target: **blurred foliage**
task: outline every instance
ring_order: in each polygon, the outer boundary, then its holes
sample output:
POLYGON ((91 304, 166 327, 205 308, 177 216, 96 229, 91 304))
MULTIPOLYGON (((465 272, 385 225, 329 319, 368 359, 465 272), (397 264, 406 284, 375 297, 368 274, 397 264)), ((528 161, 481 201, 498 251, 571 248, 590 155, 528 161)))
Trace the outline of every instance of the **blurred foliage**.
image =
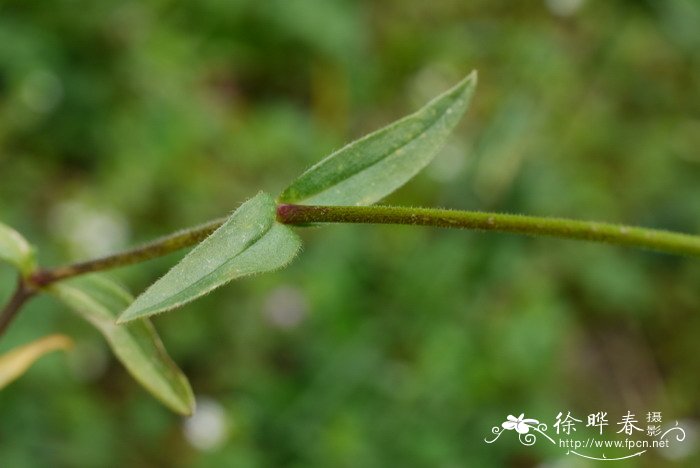
MULTIPOLYGON (((275 194, 303 169, 342 144, 413 110, 476 67, 480 73, 480 85, 468 117, 427 172, 388 199, 392 203, 579 217, 700 233, 700 3, 690 0, 573 1, 276 0, 107 2, 3 0, 0 4, 0 218, 37 244, 41 263, 51 265, 99 254, 225 214, 261 189, 275 194)), ((46 297, 34 300, 0 342, 0 352, 50 333, 68 333, 78 345, 70 360, 59 354, 48 356, 0 395, 0 465, 9 467, 194 466, 534 466, 587 466, 545 446, 521 447, 513 437, 489 446, 482 441, 508 414, 526 413, 551 424, 559 410, 576 414, 663 411, 667 423, 699 424, 700 263, 695 260, 574 242, 406 227, 338 226, 302 231, 307 247, 288 270, 236 283, 155 322, 172 355, 190 377, 202 404, 199 426, 172 415, 132 382, 94 331, 46 297)), ((180 257, 174 256, 114 272, 134 292, 140 291, 180 257)), ((690 437, 678 459, 666 461, 663 450, 643 455, 635 466, 699 466, 698 439, 690 437)), ((14 282, 10 269, 0 266, 0 299, 5 300, 14 282)))

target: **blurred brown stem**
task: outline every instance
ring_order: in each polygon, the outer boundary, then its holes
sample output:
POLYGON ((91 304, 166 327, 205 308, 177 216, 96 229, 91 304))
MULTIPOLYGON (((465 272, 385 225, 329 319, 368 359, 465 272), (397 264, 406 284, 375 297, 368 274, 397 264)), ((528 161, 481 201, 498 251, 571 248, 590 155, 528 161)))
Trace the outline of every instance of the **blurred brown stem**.
POLYGON ((0 313, 0 335, 2 335, 25 303, 36 293, 36 289, 28 285, 26 281, 22 278, 18 282, 17 286, 9 302, 5 306, 0 313))
POLYGON ((186 247, 195 245, 207 237, 226 221, 222 218, 188 229, 182 230, 155 240, 138 247, 97 259, 46 269, 39 269, 25 278, 21 278, 13 295, 0 313, 0 336, 4 333, 25 303, 41 288, 56 282, 80 275, 138 263, 168 254, 186 247))

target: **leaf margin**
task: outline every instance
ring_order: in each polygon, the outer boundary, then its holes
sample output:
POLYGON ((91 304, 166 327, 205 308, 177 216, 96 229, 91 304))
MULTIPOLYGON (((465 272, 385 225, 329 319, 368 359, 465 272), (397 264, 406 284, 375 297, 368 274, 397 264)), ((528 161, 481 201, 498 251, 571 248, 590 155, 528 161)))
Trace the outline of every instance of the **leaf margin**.
POLYGON ((23 277, 27 277, 36 269, 36 264, 35 249, 18 231, 6 224, 0 222, 0 261, 3 261, 17 268, 23 277))
MULTIPOLYGON (((108 305, 102 303, 92 295, 95 291, 86 292, 85 283, 92 282, 92 286, 101 287, 103 293, 112 294, 115 301, 133 301, 133 297, 123 288, 103 275, 94 274, 53 284, 43 289, 94 326, 103 336, 115 356, 134 379, 155 398, 171 410, 183 416, 191 416, 195 410, 195 398, 190 384, 186 376, 168 354, 154 326, 147 320, 140 320, 128 325, 117 325, 115 319, 119 309, 111 311, 108 305), (118 340, 128 336, 130 327, 132 335, 139 332, 142 338, 149 339, 157 358, 169 376, 159 376, 159 383, 148 377, 147 372, 140 371, 136 362, 128 356, 124 348, 119 346, 118 340), (170 384, 170 392, 162 391, 170 384)), ((146 359, 147 365, 158 366, 150 362, 147 355, 146 359)), ((132 338, 137 348, 139 343, 137 338, 132 338)))
POLYGON ((432 99, 418 110, 362 137, 351 142, 317 162, 295 179, 281 192, 276 201, 281 204, 338 205, 372 205, 404 185, 429 164, 442 147, 450 134, 470 105, 478 80, 478 72, 474 70, 455 85, 432 99), (417 142, 425 137, 428 131, 444 118, 453 119, 447 125, 440 139, 432 144, 426 155, 409 162, 415 163, 408 171, 388 184, 384 181, 385 189, 376 189, 377 183, 373 182, 368 185, 374 188, 374 193, 360 196, 361 190, 357 190, 357 184, 349 181, 390 160, 394 155, 401 156, 404 148, 417 142), (319 173, 322 178, 339 177, 332 167, 335 163, 339 170, 344 170, 353 163, 353 152, 364 145, 368 146, 382 139, 404 130, 408 125, 419 123, 422 118, 436 110, 439 104, 449 103, 450 98, 454 98, 453 102, 445 108, 443 113, 437 116, 433 120, 419 136, 413 135, 399 145, 385 151, 383 156, 360 168, 357 172, 346 174, 334 182, 317 182, 317 187, 310 190, 308 186, 314 186, 313 180, 319 173), (350 187, 338 193, 337 187, 345 184, 350 187), (333 196, 327 193, 335 187, 337 193, 333 196))
POLYGON ((236 279, 244 277, 278 270, 287 266, 298 254, 302 246, 301 240, 297 234, 287 226, 277 221, 277 203, 268 193, 261 191, 257 195, 243 202, 217 230, 201 242, 178 263, 144 291, 117 319, 117 324, 124 324, 140 318, 145 318, 181 307, 236 279), (265 218, 260 217, 258 221, 262 220, 263 224, 257 226, 257 231, 250 231, 254 233, 252 242, 246 243, 233 256, 221 263, 217 269, 209 272, 202 278, 158 301, 149 305, 148 301, 154 301, 150 296, 161 294, 158 289, 164 289, 170 281, 190 264, 197 261, 196 257, 216 243, 221 241, 231 228, 240 227, 235 223, 246 222, 247 210, 259 209, 265 218), (188 296, 182 292, 193 288, 223 267, 231 267, 231 262, 242 259, 249 262, 250 252, 261 246, 275 235, 285 237, 289 245, 282 252, 282 262, 270 261, 261 268, 254 268, 220 281, 216 281, 188 296), (186 296, 169 304, 170 298, 186 296))

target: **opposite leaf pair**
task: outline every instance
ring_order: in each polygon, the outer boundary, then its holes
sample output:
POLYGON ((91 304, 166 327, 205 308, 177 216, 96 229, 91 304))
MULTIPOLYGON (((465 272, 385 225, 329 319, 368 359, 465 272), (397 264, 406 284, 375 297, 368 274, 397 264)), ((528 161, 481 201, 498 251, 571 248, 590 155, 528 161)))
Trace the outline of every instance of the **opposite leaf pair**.
MULTIPOLYGON (((309 169, 284 190, 277 200, 282 203, 325 205, 370 205, 380 200, 410 180, 433 159, 467 108, 476 84, 476 73, 474 72, 454 87, 436 98, 418 111, 335 152, 309 169)), ((270 195, 261 192, 236 210, 222 226, 193 250, 178 264, 134 301, 119 317, 119 323, 149 316, 179 307, 232 280, 243 276, 271 271, 285 266, 295 257, 301 246, 298 236, 288 227, 276 221, 276 204, 270 195)))
MULTIPOLYGON (((151 323, 144 318, 183 305, 236 278, 275 270, 288 264, 301 249, 301 241, 289 227, 277 221, 277 202, 270 196, 262 192, 240 206, 223 225, 191 251, 185 258, 135 300, 118 285, 100 275, 91 275, 78 280, 62 281, 41 288, 66 304, 100 331, 117 357, 141 384, 168 407, 181 414, 191 414, 194 410, 194 399, 188 380, 167 354, 151 323)), ((367 205, 375 203, 407 182, 431 161, 467 108, 476 84, 476 73, 474 72, 454 87, 436 98, 417 112, 346 146, 307 170, 280 195, 278 202, 287 204, 344 205, 367 205)), ((0 223, 0 259, 16 266, 24 278, 28 278, 36 269, 32 247, 17 233, 0 223)), ((13 380, 42 354, 66 342, 52 338, 45 338, 0 357, 0 378, 5 369, 13 380)))

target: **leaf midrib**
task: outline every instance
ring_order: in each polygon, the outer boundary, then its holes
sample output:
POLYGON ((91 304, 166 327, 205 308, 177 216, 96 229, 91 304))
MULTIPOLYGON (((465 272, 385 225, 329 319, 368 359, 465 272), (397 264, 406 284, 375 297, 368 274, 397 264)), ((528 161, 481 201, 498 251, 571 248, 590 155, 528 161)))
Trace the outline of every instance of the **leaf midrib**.
MULTIPOLYGON (((79 300, 87 304, 91 305, 93 310, 100 310, 100 315, 107 319, 111 318, 112 315, 107 308, 96 300, 89 294, 76 287, 67 285, 63 285, 64 290, 66 290, 75 297, 81 298, 79 300)), ((124 333, 130 337, 129 341, 135 348, 139 350, 140 354, 145 357, 144 361, 150 369, 152 375, 158 375, 159 368, 149 356, 147 350, 142 347, 140 342, 132 337, 128 331, 124 333)), ((104 333, 104 338, 111 342, 113 338, 104 327, 104 323, 98 323, 88 318, 91 314, 85 312, 84 317, 92 323, 104 333)), ((180 399, 181 395, 170 387, 170 385, 165 385, 166 390, 170 393, 169 399, 174 398, 176 401, 180 399)), ((147 388, 151 389, 151 382, 136 375, 132 374, 134 378, 143 384, 147 388)), ((165 362, 168 369, 178 375, 181 371, 171 362, 165 362)), ((128 325, 121 325, 120 327, 128 327, 128 325)), ((182 384, 179 377, 178 382, 182 384)), ((125 367, 127 363, 123 363, 125 367)), ((114 324, 109 325, 116 326, 114 324)))
MULTIPOLYGON (((266 228, 260 235, 251 237, 249 241, 244 243, 243 248, 240 249, 239 252, 193 283, 191 283, 183 289, 152 306, 141 310, 140 316, 146 315, 155 311, 164 312, 172 309, 178 306, 179 303, 177 302, 165 308, 160 308, 161 305, 175 298, 181 297, 183 295, 193 288, 203 283, 207 277, 215 274, 267 235, 274 225, 275 221, 273 220, 266 228)), ((196 295, 198 296, 205 295, 208 290, 196 295)), ((212 236, 216 234, 216 230, 212 235, 212 236)))
MULTIPOLYGON (((451 104, 425 127, 420 133, 416 135, 406 142, 395 147, 383 153, 380 157, 364 166, 354 173, 346 177, 335 179, 330 179, 318 190, 307 195, 303 195, 303 198, 291 201, 297 202, 305 200, 319 195, 327 191, 334 186, 351 179, 359 175, 368 169, 379 164, 392 154, 402 148, 407 146, 431 129, 447 114, 446 110, 453 107, 454 103, 451 104)), ((388 126, 385 130, 388 132, 392 130, 397 126, 404 123, 409 120, 416 117, 421 111, 420 110, 415 113, 388 126)), ((354 143, 355 144, 361 143, 362 139, 354 143)), ((309 170, 310 173, 314 168, 313 166, 309 170)))

